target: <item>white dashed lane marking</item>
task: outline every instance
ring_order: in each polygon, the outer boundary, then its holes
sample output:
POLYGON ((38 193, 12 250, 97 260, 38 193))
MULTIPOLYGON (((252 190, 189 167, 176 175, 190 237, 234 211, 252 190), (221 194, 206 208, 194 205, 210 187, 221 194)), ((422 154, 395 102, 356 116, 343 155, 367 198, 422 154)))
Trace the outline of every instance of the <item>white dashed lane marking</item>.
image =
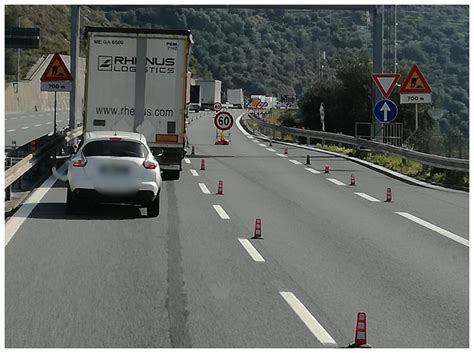
POLYGON ((25 127, 21 127, 21 129, 29 129, 29 127, 27 126, 25 127))
POLYGON ((314 174, 321 174, 320 172, 312 168, 305 168, 306 170, 314 174))
POLYGON ((7 130, 7 132, 13 132, 17 130, 15 129, 9 129, 11 130, 7 130))
POLYGON ((275 154, 281 157, 286 157, 288 156, 280 153, 275 154))
POLYGON ((395 213, 410 220, 429 229, 434 231, 442 235, 463 245, 467 247, 469 247, 469 240, 466 239, 451 232, 437 226, 417 217, 405 212, 397 212, 395 213))
POLYGON ((42 126, 42 124, 35 124, 37 125, 33 125, 36 127, 42 126))
POLYGON ((318 321, 314 317, 309 311, 299 300, 292 292, 280 292, 280 294, 294 311, 312 333, 324 346, 328 346, 335 347, 336 343, 334 340, 318 321))
POLYGON ((296 165, 301 165, 302 163, 298 161, 294 160, 289 160, 290 162, 296 165))
POLYGON ((356 192, 355 193, 355 194, 369 201, 374 202, 379 202, 381 201, 371 196, 364 193, 356 192))
POLYGON ((190 159, 186 158, 184 160, 186 164, 191 164, 191 163, 190 159))
POLYGON ((267 148, 268 151, 272 152, 276 152, 277 151, 271 148, 267 148))
POLYGON ((345 186, 346 184, 336 179, 331 178, 327 178, 325 179, 339 186, 345 186))
POLYGON ((198 184, 201 190, 204 194, 210 194, 210 192, 206 185, 204 183, 200 183, 198 184))
POLYGON ((259 143, 261 144, 257 144, 262 147, 266 147, 266 145, 262 143, 259 143))
POLYGON ((230 219, 230 217, 228 215, 220 205, 213 205, 213 207, 218 214, 222 219, 230 219))
POLYGON ((260 255, 260 254, 253 246, 248 239, 244 239, 240 238, 238 240, 255 262, 265 262, 264 258, 260 255))
POLYGON ((192 175, 197 177, 198 176, 199 176, 198 172, 196 170, 192 169, 190 169, 190 171, 192 175))

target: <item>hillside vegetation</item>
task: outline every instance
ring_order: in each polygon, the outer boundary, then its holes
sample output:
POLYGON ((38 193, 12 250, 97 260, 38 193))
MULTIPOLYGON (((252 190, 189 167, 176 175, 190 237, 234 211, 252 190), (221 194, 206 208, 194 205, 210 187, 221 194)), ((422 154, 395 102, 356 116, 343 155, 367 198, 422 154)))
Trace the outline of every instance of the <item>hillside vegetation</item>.
MULTIPOLYGON (((296 94, 300 97, 318 82, 329 85, 337 81, 336 68, 341 59, 347 58, 369 60, 370 65, 372 22, 366 11, 302 9, 264 8, 145 6, 81 6, 82 25, 92 25, 161 28, 186 28, 192 31, 195 42, 192 51, 192 69, 194 76, 209 77, 222 80, 224 89, 242 87, 246 94, 296 94), (322 72, 318 68, 324 65, 322 72)), ((454 129, 468 135, 469 29, 468 6, 397 6, 398 16, 398 54, 399 72, 406 73, 413 63, 417 63, 433 88, 434 106, 440 110, 439 126, 442 133, 454 129)), ((69 10, 64 6, 6 6, 7 24, 16 23, 16 7, 23 16, 22 25, 39 24, 42 29, 42 50, 68 52, 69 10)), ((15 54, 7 50, 6 70, 8 79, 14 75, 15 54)), ((387 72, 393 71, 393 67, 386 67, 387 72)))

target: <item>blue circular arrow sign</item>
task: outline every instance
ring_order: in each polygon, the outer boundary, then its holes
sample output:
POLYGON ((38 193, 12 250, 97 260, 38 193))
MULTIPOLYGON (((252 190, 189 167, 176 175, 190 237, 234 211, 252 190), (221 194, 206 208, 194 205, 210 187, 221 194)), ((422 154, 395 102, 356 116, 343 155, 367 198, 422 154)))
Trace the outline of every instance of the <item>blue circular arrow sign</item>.
POLYGON ((373 113, 376 119, 380 122, 384 123, 388 123, 392 122, 396 118, 398 111, 397 105, 392 101, 387 99, 382 99, 375 104, 374 108, 373 113))

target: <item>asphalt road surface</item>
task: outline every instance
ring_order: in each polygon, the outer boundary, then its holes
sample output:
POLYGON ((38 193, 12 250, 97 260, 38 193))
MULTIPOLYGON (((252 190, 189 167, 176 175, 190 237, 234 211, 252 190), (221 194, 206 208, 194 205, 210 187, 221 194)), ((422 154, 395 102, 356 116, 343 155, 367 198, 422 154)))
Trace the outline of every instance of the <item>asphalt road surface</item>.
POLYGON ((215 130, 210 113, 188 124, 189 143, 195 146, 195 155, 186 158, 180 181, 164 181, 161 193, 161 215, 157 218, 146 218, 144 209, 122 206, 103 205, 73 217, 65 214, 66 184, 58 181, 40 190, 46 194, 37 204, 34 197, 15 218, 16 227, 7 224, 5 255, 5 342, 8 347, 343 347, 353 342, 357 311, 367 312, 368 343, 374 347, 469 347, 469 239, 468 192, 434 190, 404 183, 352 162, 325 154, 277 144, 273 145, 248 137, 235 125, 231 130, 231 143, 226 146, 214 146, 215 130), (263 239, 252 239, 256 218, 261 218, 263 239), (393 202, 384 202, 387 187, 391 187, 393 202), (223 195, 216 195, 218 180, 223 180, 223 195), (311 155, 311 166, 304 166, 306 153, 311 155), (351 173, 356 177, 356 186, 349 186, 351 173), (323 173, 325 164, 330 165, 330 174, 323 173), (200 170, 202 158, 205 162, 205 170, 200 170))
MULTIPOLYGON (((48 134, 53 131, 53 111, 48 111, 46 112, 29 112, 9 113, 5 113, 5 145, 10 146, 12 145, 12 141, 16 141, 16 146, 21 146, 37 138, 48 134)), ((69 111, 57 111, 57 130, 61 129, 69 124, 69 111)))

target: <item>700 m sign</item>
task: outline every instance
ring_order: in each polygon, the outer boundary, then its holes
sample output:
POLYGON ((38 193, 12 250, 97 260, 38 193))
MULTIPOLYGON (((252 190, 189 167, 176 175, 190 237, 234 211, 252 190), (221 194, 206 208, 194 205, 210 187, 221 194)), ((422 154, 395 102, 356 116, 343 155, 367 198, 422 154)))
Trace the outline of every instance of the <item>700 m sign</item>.
POLYGON ((217 129, 224 130, 229 130, 233 125, 233 119, 232 115, 228 112, 224 111, 217 113, 214 119, 214 123, 217 129))

